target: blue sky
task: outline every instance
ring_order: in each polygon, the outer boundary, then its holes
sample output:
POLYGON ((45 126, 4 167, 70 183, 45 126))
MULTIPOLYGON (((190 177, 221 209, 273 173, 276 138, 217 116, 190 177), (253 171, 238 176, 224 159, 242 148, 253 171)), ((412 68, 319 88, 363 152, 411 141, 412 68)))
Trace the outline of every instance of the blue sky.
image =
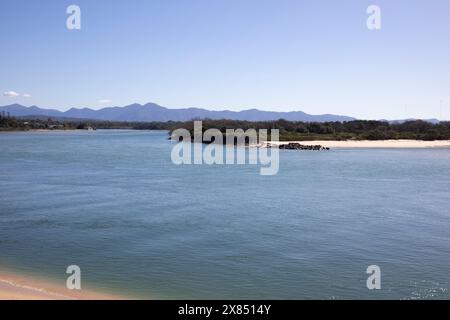
POLYGON ((97 109, 106 106, 153 102, 169 107, 202 107, 214 110, 254 108, 282 111, 299 110, 314 114, 331 113, 374 119, 390 119, 410 117, 450 119, 450 0, 416 1, 312 0, 308 1, 294 0, 94 0, 43 0, 39 1, 17 0, 2 0, 0 14, 1 61, 0 74, 0 105, 18 103, 65 110, 71 107, 89 107, 97 109), (366 28, 367 6, 375 4, 381 8, 382 30, 371 31, 366 28), (81 7, 81 30, 67 30, 66 25, 66 9, 71 3, 81 7), (4 92, 16 92, 20 96, 6 96, 4 92))

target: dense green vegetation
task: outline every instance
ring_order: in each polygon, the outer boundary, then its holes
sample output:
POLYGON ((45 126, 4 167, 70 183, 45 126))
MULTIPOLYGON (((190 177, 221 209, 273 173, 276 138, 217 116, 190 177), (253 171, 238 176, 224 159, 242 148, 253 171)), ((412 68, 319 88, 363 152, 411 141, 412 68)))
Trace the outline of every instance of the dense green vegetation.
MULTIPOLYGON (((450 140, 450 122, 442 122, 435 124, 419 120, 396 123, 391 123, 384 121, 372 121, 358 120, 346 122, 326 122, 322 123, 314 122, 294 122, 281 119, 277 121, 262 121, 256 122, 228 120, 203 120, 203 129, 216 128, 223 132, 227 129, 235 129, 240 128, 246 130, 252 128, 257 129, 280 129, 280 140, 284 141, 329 140, 374 140, 397 139, 436 140, 450 140)), ((147 130, 167 130, 171 131, 177 128, 185 128, 193 132, 193 122, 176 122, 172 121, 166 122, 119 122, 84 120, 71 119, 65 120, 44 119, 40 118, 30 119, 22 119, 11 117, 0 117, 0 130, 4 131, 11 130, 34 130, 38 129, 57 130, 88 129, 124 129, 147 130)))
POLYGON ((44 120, 38 119, 18 119, 14 117, 4 117, 0 116, 0 131, 15 131, 38 130, 69 130, 77 128, 77 124, 73 123, 65 122, 55 121, 51 119, 44 120))
POLYGON ((141 129, 164 130, 167 126, 167 123, 162 123, 158 122, 152 123, 116 122, 76 119, 56 119, 39 117, 31 118, 25 118, 3 117, 0 116, 0 131, 16 131, 39 130, 77 130, 100 129, 140 129, 144 125, 146 127, 141 129))
MULTIPOLYGON (((209 120, 203 121, 203 131, 212 128, 220 129, 223 133, 227 129, 234 129, 241 128, 245 130, 250 128, 259 129, 280 129, 280 141, 334 140, 380 140, 393 139, 436 140, 450 140, 450 122, 442 122, 435 124, 419 120, 400 123, 390 123, 386 121, 372 121, 358 120, 346 122, 326 122, 322 123, 312 122, 297 122, 282 120, 277 121, 257 122, 225 120, 209 120)), ((188 122, 176 125, 180 128, 185 128, 193 132, 193 122, 188 122)))

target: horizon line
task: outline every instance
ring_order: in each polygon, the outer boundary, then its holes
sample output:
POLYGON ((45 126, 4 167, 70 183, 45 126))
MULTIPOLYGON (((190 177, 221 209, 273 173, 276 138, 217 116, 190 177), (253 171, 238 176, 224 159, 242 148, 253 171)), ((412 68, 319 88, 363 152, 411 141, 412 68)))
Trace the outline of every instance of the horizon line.
POLYGON ((257 107, 250 107, 245 109, 237 110, 228 109, 212 110, 205 107, 167 107, 155 102, 150 102, 144 103, 134 102, 134 103, 123 105, 108 105, 95 109, 92 107, 69 107, 65 110, 61 110, 53 107, 42 107, 35 104, 30 105, 26 105, 18 103, 14 103, 0 106, 2 108, 13 106, 18 106, 28 108, 36 107, 42 110, 46 110, 55 111, 63 113, 73 110, 85 110, 98 111, 110 108, 122 108, 134 106, 144 107, 148 105, 153 105, 170 110, 175 110, 198 109, 210 112, 231 112, 238 113, 248 111, 253 111, 276 113, 296 113, 300 112, 313 116, 322 116, 327 115, 345 117, 354 118, 354 120, 379 121, 394 121, 417 120, 436 120, 442 122, 450 121, 446 119, 439 119, 439 117, 435 117, 419 118, 410 116, 399 119, 392 119, 380 118, 376 119, 364 118, 359 118, 354 116, 334 113, 327 113, 315 114, 306 112, 302 110, 277 111, 260 109, 257 107))

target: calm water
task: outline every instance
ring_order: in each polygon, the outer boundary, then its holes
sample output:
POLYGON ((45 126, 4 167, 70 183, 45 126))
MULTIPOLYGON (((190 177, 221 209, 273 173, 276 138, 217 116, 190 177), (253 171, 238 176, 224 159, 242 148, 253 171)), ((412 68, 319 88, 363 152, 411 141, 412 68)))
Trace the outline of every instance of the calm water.
POLYGON ((134 297, 164 298, 450 298, 450 149, 396 150, 378 149, 332 150, 328 152, 280 151, 280 173, 275 176, 260 176, 257 166, 174 166, 170 159, 171 144, 165 132, 99 131, 93 132, 0 133, 0 266, 12 269, 19 273, 30 273, 64 281, 66 267, 74 263, 81 267, 84 286, 128 294, 134 297), (366 267, 373 264, 380 265, 382 274, 382 290, 370 292, 366 287, 366 267))

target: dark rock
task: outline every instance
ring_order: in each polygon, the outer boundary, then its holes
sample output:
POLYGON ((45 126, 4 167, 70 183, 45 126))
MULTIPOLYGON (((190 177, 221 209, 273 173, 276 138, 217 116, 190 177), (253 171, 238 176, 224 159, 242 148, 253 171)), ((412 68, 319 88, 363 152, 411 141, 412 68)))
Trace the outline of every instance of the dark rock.
POLYGON ((316 151, 321 150, 329 150, 329 148, 321 146, 322 145, 303 145, 299 143, 295 143, 291 142, 290 143, 279 145, 279 149, 286 150, 312 150, 316 151))

